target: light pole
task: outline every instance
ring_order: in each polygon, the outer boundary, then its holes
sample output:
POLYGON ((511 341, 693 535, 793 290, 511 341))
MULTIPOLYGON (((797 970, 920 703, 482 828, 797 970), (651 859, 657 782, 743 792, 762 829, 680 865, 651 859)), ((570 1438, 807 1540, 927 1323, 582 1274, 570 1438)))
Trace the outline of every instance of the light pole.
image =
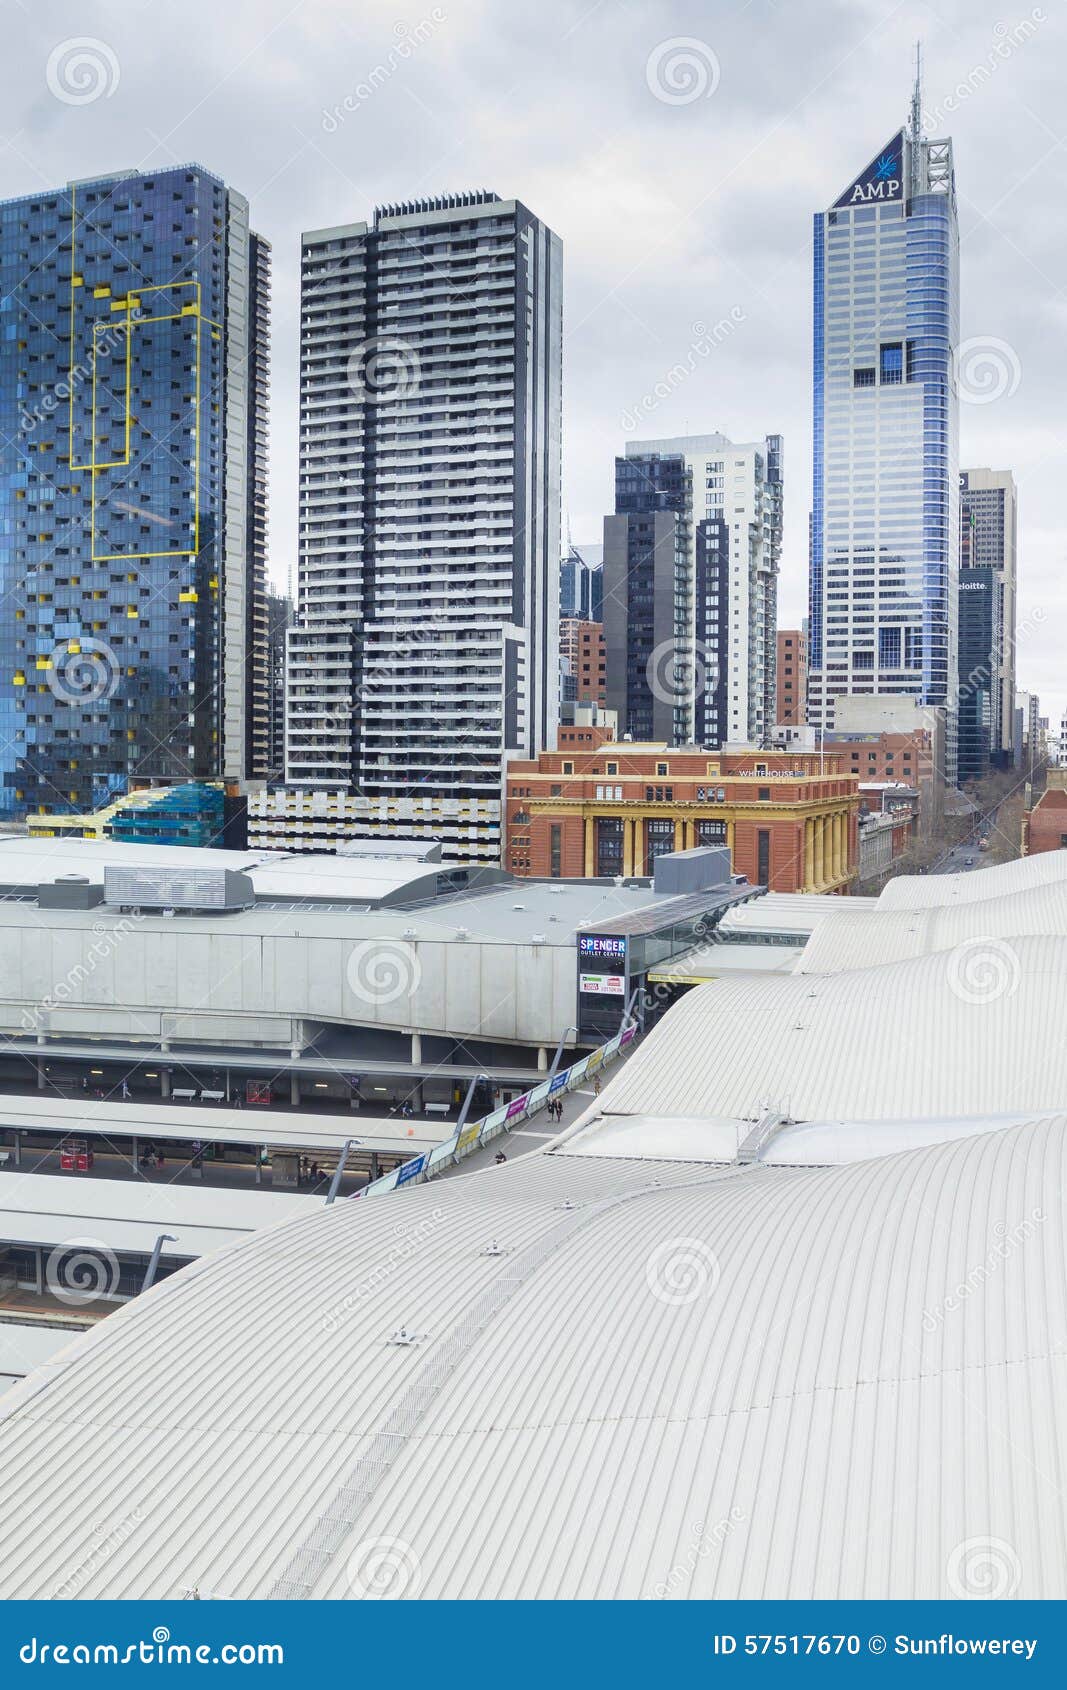
POLYGON ((561 1058, 563 1046, 566 1038, 570 1032, 578 1036, 579 1030, 577 1026, 572 1025, 564 1028, 560 1036, 549 1072, 549 1079, 553 1078, 557 1071, 561 1058))
POLYGON ((326 1205, 332 1204, 336 1198, 350 1149, 362 1142, 357 1139, 347 1139, 344 1144, 333 1178, 331 1182, 326 1200, 326 1205))
POLYGON ((161 1234, 156 1239, 142 1286, 142 1292, 147 1290, 153 1285, 157 1272, 163 1244, 167 1242, 176 1242, 174 1235, 161 1234))

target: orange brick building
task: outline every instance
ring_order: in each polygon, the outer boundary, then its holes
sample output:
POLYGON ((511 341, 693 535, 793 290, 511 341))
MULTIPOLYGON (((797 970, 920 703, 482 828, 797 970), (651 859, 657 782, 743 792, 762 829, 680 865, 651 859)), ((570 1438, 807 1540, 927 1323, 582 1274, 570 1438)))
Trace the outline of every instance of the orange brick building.
POLYGON ((912 732, 828 732, 825 736, 825 748, 839 759, 840 766, 866 783, 898 782, 915 788, 920 796, 920 815, 924 830, 934 823, 944 808, 944 777, 937 746, 927 728, 918 728, 912 732))
POLYGON ((806 724, 807 653, 805 634, 799 629, 777 631, 777 689, 776 726, 801 726, 806 724))
POLYGON ((505 864, 515 874, 542 877, 639 876, 651 873, 656 855, 703 845, 729 845, 733 872, 776 891, 843 892, 856 875, 858 783, 839 754, 819 755, 739 749, 719 751, 614 741, 603 728, 560 728, 559 749, 532 761, 509 764, 505 864))
POLYGON ((1047 786, 1033 804, 1032 808, 1024 813, 1022 833, 1022 855, 1027 856, 1067 847, 1067 770, 1054 768, 1047 771, 1047 786))
POLYGON ((606 664, 603 625, 598 622, 576 618, 563 618, 560 622, 560 652, 576 682, 576 701, 582 703, 595 702, 604 708, 606 702, 606 664))

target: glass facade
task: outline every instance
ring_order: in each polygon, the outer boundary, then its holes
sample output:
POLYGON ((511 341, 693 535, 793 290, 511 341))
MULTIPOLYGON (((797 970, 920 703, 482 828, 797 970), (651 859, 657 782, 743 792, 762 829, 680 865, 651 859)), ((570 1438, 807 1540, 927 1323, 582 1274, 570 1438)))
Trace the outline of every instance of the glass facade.
POLYGON ((958 338, 958 234, 950 145, 901 131, 830 209, 815 217, 814 262, 813 506, 810 537, 809 720, 815 727, 833 728, 835 700, 841 696, 891 694, 946 708, 949 775, 954 761, 959 549, 958 504, 958 400, 954 362, 958 338))
POLYGON ((775 722, 777 585, 782 535, 782 438, 774 434, 757 443, 739 444, 717 434, 631 444, 616 462, 615 514, 605 520, 605 632, 608 706, 619 711, 620 725, 636 739, 718 746, 729 741, 765 744, 775 722))
POLYGON ((0 204, 0 484, 3 506, 0 563, 6 614, 0 624, 0 814, 81 811, 104 804, 136 776, 178 780, 255 774, 266 749, 263 440, 265 431, 268 247, 249 231, 246 202, 210 173, 194 165, 147 174, 130 172, 0 204))
POLYGON ((995 571, 987 568, 970 568, 961 572, 959 595, 959 667, 958 778, 960 782, 985 778, 990 768, 992 732, 997 692, 996 660, 998 609, 998 585, 995 571))

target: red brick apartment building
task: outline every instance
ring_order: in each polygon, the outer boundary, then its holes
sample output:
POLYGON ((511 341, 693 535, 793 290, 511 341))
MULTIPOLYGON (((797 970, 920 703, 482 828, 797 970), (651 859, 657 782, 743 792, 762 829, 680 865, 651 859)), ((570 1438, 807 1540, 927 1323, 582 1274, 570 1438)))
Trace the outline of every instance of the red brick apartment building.
POLYGON ((650 874, 656 855, 703 845, 729 845, 733 872, 776 891, 844 892, 857 873, 858 782, 842 756, 750 750, 713 751, 614 741, 602 727, 560 728, 559 750, 509 765, 505 866, 517 874, 541 877, 638 876, 650 874))
POLYGON ((595 702, 603 708, 606 703, 606 664, 603 625, 598 622, 576 618, 563 618, 560 622, 560 654, 567 661, 571 675, 576 679, 576 700, 580 703, 595 702))
POLYGON ((803 726, 806 722, 807 654, 805 634, 799 629, 777 631, 777 687, 776 726, 803 726))
POLYGON ((1024 813, 1022 829, 1022 855, 1027 856, 1067 847, 1067 769, 1051 768, 1047 771, 1047 787, 1033 803, 1032 808, 1024 813))

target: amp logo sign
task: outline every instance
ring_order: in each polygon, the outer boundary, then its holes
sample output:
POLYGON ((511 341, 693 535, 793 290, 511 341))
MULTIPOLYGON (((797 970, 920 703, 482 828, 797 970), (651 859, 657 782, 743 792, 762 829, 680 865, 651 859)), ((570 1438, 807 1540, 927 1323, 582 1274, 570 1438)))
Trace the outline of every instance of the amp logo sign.
POLYGON ((902 130, 851 184, 836 202, 835 208, 872 203, 889 203, 901 200, 903 192, 903 165, 904 135, 902 130))

